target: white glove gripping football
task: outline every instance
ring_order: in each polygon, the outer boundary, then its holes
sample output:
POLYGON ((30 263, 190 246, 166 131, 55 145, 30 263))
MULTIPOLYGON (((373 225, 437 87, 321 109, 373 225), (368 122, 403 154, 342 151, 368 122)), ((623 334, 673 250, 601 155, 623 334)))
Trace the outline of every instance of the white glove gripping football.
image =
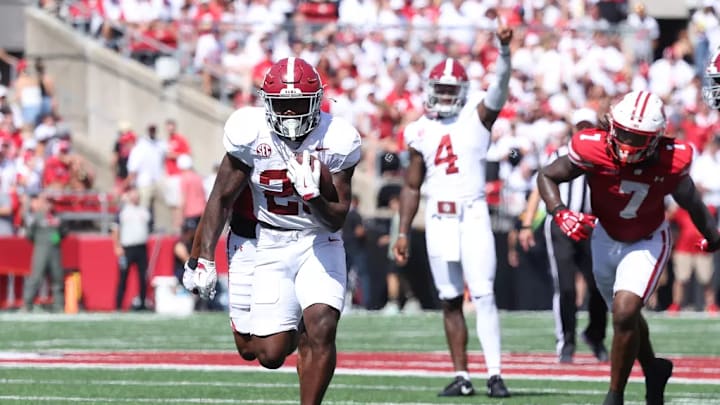
POLYGON ((320 164, 317 159, 313 160, 312 167, 309 151, 305 150, 303 153, 302 163, 298 163, 296 159, 290 159, 288 162, 287 176, 291 181, 297 193, 306 201, 313 199, 320 196, 319 182, 320 180, 320 164))
POLYGON ((217 274, 214 260, 213 262, 202 258, 191 258, 185 263, 183 277, 183 284, 186 289, 197 294, 203 299, 212 300, 216 293, 217 274))

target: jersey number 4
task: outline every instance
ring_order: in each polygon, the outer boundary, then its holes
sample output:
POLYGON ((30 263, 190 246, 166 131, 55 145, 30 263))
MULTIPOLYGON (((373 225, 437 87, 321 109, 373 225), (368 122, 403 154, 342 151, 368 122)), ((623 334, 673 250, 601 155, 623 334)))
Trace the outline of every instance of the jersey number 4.
POLYGON ((300 206, 306 214, 311 212, 305 204, 301 204, 296 198, 293 185, 287 177, 287 170, 283 169, 272 169, 261 172, 259 178, 261 184, 268 186, 279 184, 281 185, 280 191, 274 191, 266 190, 263 192, 267 201, 267 208, 270 213, 281 215, 300 215, 300 206), (287 198, 287 203, 283 205, 276 202, 276 198, 287 198))
POLYGON ((454 155, 451 139, 449 134, 445 134, 441 139, 435 154, 434 164, 437 166, 441 164, 447 164, 446 174, 453 174, 458 173, 459 170, 455 163, 458 157, 455 153, 454 155))

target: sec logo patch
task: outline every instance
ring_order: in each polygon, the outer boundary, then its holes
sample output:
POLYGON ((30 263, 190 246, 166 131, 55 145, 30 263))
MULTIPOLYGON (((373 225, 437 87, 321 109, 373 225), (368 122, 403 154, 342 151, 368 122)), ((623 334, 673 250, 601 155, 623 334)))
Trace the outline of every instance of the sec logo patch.
POLYGON ((271 146, 266 143, 262 143, 257 146, 256 151, 257 155, 261 157, 267 158, 271 155, 272 151, 271 146))

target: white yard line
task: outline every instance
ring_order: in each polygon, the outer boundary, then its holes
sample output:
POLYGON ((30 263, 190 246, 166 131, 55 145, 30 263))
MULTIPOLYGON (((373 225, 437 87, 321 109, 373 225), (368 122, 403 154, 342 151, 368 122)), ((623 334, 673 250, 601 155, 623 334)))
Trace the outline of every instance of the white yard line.
MULTIPOLYGON (((89 369, 112 370, 161 370, 202 371, 273 372, 296 373, 295 368, 286 366, 276 370, 269 370, 253 365, 184 365, 160 364, 108 364, 96 363, 92 364, 74 363, 36 363, 9 362, 0 364, 0 369, 89 369)), ((420 377, 454 377, 454 372, 398 369, 379 370, 373 369, 352 369, 338 368, 334 374, 339 375, 382 376, 401 377, 405 376, 420 377)), ((531 375, 503 373, 506 379, 532 380, 575 381, 596 382, 607 381, 608 377, 604 375, 596 377, 567 375, 563 376, 531 375)), ((671 383, 680 384, 715 385, 720 384, 717 379, 686 378, 672 377, 671 383)), ((644 382, 644 377, 631 377, 630 382, 644 382)))
MULTIPOLYGON (((150 381, 142 380, 93 380, 57 379, 13 378, 0 379, 0 384, 15 384, 28 385, 33 384, 70 386, 71 385, 116 386, 161 387, 177 387, 181 386, 190 387, 218 387, 241 388, 297 388, 298 383, 284 383, 238 382, 205 381, 189 380, 150 381)), ((438 387, 371 384, 354 384, 332 383, 332 390, 361 390, 384 391, 429 392, 436 392, 438 387)), ((605 394, 606 390, 555 388, 515 388, 512 392, 530 394, 545 394, 584 395, 593 396, 605 394)), ((684 398, 707 399, 714 394, 682 393, 684 398)))

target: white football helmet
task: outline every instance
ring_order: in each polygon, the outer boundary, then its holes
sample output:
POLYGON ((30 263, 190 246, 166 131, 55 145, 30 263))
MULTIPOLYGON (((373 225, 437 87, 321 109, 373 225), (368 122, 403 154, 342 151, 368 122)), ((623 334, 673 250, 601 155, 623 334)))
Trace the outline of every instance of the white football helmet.
POLYGON ((631 164, 640 162, 652 156, 660 139, 664 133, 666 122, 663 101, 656 95, 646 91, 634 91, 627 94, 610 109, 610 129, 608 139, 609 149, 614 158, 622 164, 631 164))
POLYGON ((713 109, 720 109, 720 47, 714 53, 708 62, 705 70, 705 74, 703 86, 703 96, 708 106, 713 109))
POLYGON ((457 115, 461 111, 467 100, 467 94, 469 85, 468 76, 464 67, 456 60, 452 58, 449 58, 436 64, 430 71, 426 87, 426 98, 425 107, 427 111, 436 114, 440 117, 449 117, 457 115))

